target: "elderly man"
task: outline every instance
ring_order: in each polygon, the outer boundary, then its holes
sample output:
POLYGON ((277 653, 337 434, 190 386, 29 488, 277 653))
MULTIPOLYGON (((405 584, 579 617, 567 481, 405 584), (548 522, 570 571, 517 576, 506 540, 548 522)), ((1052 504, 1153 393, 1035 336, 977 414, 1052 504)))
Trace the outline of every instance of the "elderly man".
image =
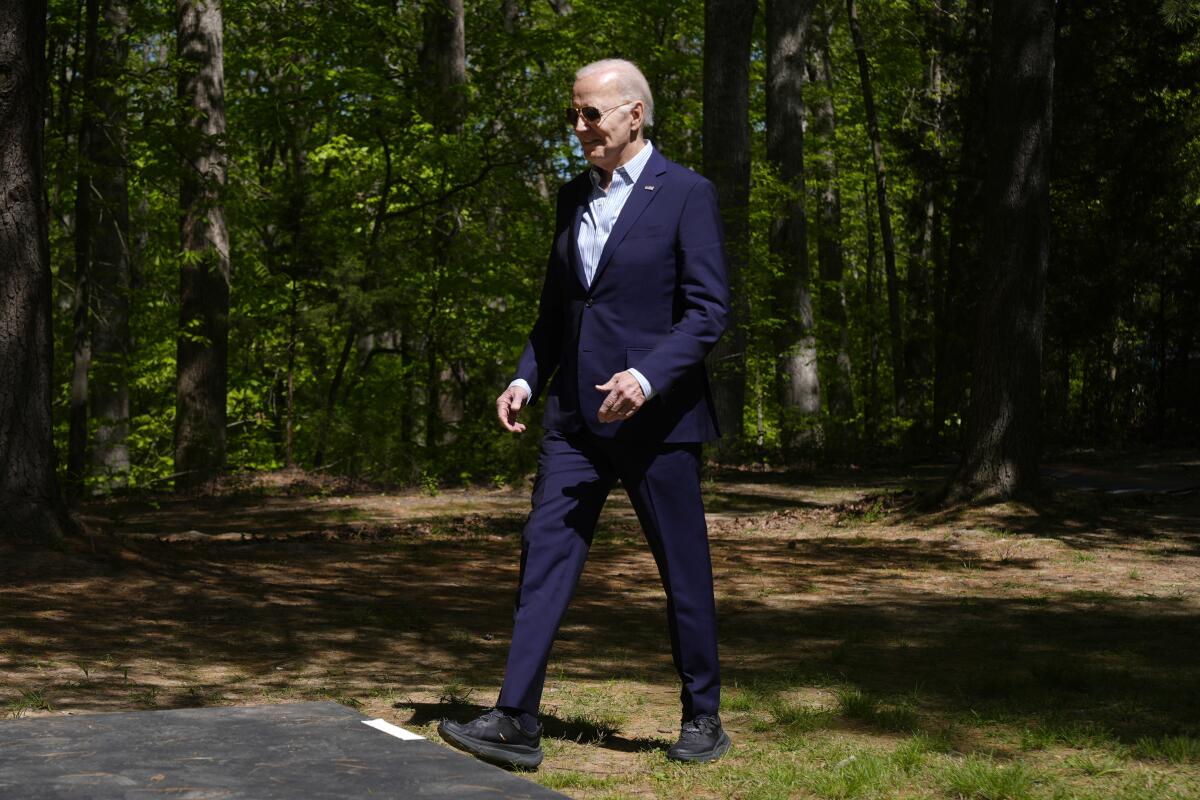
POLYGON ((518 434, 526 428, 517 418, 523 407, 545 395, 544 428, 531 512, 523 534, 520 583, 504 683, 495 708, 467 724, 443 721, 438 732, 452 744, 492 763, 533 769, 543 760, 537 716, 551 645, 582 570, 603 503, 618 479, 627 491, 655 559, 666 592, 668 624, 674 662, 682 687, 682 733, 667 755, 680 761, 712 761, 731 746, 718 715, 720 687, 712 571, 700 489, 700 444, 718 436, 703 359, 724 330, 729 300, 722 230, 714 187, 703 177, 662 157, 644 137, 644 127, 653 121, 653 101, 648 84, 636 66, 624 60, 606 60, 587 65, 576 74, 572 106, 565 112, 591 168, 562 187, 558 195, 556 227, 537 318, 510 386, 496 399, 500 425, 518 434))

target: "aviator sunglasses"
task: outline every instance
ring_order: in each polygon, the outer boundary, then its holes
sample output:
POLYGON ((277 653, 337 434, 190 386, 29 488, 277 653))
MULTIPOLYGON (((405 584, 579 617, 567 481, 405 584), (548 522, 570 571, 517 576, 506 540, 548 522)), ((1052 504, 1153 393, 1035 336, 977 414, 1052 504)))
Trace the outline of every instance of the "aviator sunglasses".
POLYGON ((573 128, 576 124, 581 115, 588 124, 596 124, 605 116, 612 111, 622 106, 639 101, 633 100, 627 100, 619 104, 610 108, 603 110, 598 109, 592 106, 578 107, 568 107, 565 111, 566 120, 573 128))

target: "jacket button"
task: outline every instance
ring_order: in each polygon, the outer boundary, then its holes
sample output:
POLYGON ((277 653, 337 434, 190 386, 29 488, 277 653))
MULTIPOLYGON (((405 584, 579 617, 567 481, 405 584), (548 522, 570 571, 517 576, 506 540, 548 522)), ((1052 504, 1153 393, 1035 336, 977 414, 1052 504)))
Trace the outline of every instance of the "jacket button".
POLYGON ((585 306, 589 308, 593 306, 594 302, 594 299, 590 298, 585 301, 585 306))

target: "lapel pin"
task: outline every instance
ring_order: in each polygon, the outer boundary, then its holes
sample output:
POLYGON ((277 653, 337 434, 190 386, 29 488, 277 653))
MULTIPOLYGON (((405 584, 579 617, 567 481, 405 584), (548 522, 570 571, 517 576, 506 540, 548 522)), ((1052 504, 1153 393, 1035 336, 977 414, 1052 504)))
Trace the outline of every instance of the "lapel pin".
POLYGON ((652 185, 644 185, 644 189, 648 191, 653 191, 656 187, 652 185))

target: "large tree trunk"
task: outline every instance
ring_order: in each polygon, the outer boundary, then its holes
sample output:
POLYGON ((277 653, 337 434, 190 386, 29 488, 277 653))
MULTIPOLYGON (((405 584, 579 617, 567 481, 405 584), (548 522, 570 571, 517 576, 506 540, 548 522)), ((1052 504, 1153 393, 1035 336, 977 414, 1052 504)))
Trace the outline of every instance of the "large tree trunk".
POLYGON ((79 159, 75 225, 76 261, 74 372, 72 381, 68 469, 71 491, 78 492, 87 474, 88 411, 97 424, 90 462, 92 474, 100 479, 99 489, 126 485, 130 466, 127 440, 129 419, 129 297, 131 276, 129 244, 129 215, 125 149, 126 103, 118 88, 127 55, 128 12, 120 0, 104 2, 101 22, 101 0, 88 0, 83 114, 79 143, 79 159))
POLYGON ((49 262, 48 219, 43 159, 44 105, 46 89, 45 52, 46 2, 0 0, 0 137, 0 536, 41 541, 71 530, 56 480, 51 415, 52 384, 51 277, 49 262))
POLYGON ((860 77, 869 138, 871 142, 877 200, 886 276, 895 413, 903 413, 907 407, 904 378, 905 374, 902 323, 895 252, 895 244, 887 195, 887 179, 879 127, 866 51, 859 23, 855 0, 847 0, 847 11, 860 77))
POLYGON ((716 186, 725 230, 731 302, 727 331, 711 352, 708 361, 713 381, 712 390, 725 451, 736 448, 742 437, 746 385, 746 322, 749 310, 743 286, 743 273, 748 262, 750 234, 749 215, 750 173, 749 70, 754 17, 757 7, 755 0, 705 0, 703 123, 703 162, 705 174, 716 186))
POLYGON ((181 219, 180 332, 177 350, 177 395, 175 429, 176 488, 195 488, 214 478, 224 465, 226 449, 226 410, 230 275, 229 242, 222 197, 226 181, 227 159, 221 140, 225 133, 222 13, 220 0, 177 0, 177 52, 181 63, 178 96, 188 116, 181 128, 185 154, 180 190, 181 219))
POLYGON ((1040 383, 1046 276, 1049 254, 1049 180, 1048 161, 1052 124, 1052 95, 1054 64, 1054 3, 1050 0, 1012 0, 995 8, 988 108, 988 166, 984 188, 984 263, 989 278, 981 305, 965 446, 959 471, 949 486, 951 498, 989 502, 1031 492, 1037 488, 1040 433, 1040 383))
POLYGON ((805 70, 805 39, 815 0, 768 0, 766 7, 767 64, 766 122, 767 154, 784 184, 793 194, 782 214, 771 223, 770 250, 780 262, 782 275, 775 292, 778 318, 782 321, 776 340, 778 367, 777 377, 782 419, 782 436, 785 449, 821 446, 822 434, 820 424, 821 400, 814 327, 805 207, 804 140, 805 111, 802 93, 805 70))
POLYGON ((824 356, 821 372, 827 404, 834 427, 838 432, 832 445, 843 449, 855 415, 849 333, 844 277, 844 255, 842 247, 840 192, 835 151, 836 124, 832 62, 830 49, 835 3, 827 0, 820 7, 812 26, 807 62, 810 87, 812 128, 816 151, 809 160, 809 171, 814 179, 818 211, 816 228, 818 268, 820 280, 821 339, 824 356))

